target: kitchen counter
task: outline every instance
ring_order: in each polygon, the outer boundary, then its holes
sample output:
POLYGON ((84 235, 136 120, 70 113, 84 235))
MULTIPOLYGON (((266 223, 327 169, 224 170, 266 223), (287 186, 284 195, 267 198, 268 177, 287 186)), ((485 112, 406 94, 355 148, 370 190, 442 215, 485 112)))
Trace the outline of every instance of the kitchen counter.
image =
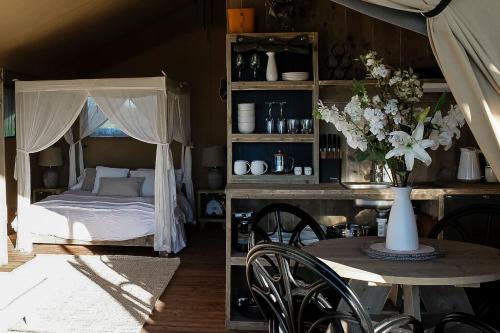
MULTIPOLYGON (((286 184, 233 184, 227 184, 226 191, 226 195, 234 199, 322 199, 351 200, 359 198, 388 200, 393 199, 392 189, 388 188, 376 189, 349 189, 340 184, 302 184, 298 185, 286 184)), ((500 183, 452 183, 450 184, 413 184, 412 200, 439 200, 447 195, 500 195, 500 183)))

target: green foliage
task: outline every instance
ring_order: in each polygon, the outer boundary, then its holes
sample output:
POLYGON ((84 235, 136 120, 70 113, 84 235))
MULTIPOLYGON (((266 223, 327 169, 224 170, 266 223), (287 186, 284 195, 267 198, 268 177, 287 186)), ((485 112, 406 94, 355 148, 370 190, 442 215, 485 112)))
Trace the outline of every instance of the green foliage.
POLYGON ((446 101, 446 93, 442 93, 435 107, 434 112, 440 111, 444 105, 446 101))
POLYGON ((419 123, 423 123, 427 117, 430 111, 430 107, 428 105, 423 111, 418 114, 416 118, 418 124, 419 123))

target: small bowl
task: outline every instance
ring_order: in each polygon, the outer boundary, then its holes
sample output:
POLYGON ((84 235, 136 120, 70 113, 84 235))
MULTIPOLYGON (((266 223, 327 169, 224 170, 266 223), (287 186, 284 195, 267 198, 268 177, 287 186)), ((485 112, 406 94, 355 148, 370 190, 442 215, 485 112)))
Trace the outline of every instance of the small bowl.
POLYGON ((255 110, 238 110, 238 115, 255 115, 255 110))
POLYGON ((247 116, 249 117, 245 116, 241 117, 242 116, 238 116, 238 122, 241 123, 255 123, 255 116, 247 116))
POLYGON ((254 132, 255 128, 255 123, 253 122, 249 123, 238 123, 238 130, 240 133, 247 134, 254 132))
POLYGON ((255 110, 255 103, 239 103, 238 106, 238 110, 255 110))

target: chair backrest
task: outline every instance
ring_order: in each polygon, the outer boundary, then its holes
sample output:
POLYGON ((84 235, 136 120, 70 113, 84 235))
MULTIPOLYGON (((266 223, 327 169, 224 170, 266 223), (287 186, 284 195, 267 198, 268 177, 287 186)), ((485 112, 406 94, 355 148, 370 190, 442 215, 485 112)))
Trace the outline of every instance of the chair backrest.
POLYGON ((493 247, 500 248, 500 205, 484 204, 479 205, 470 205, 457 210, 441 219, 433 228, 429 234, 429 238, 436 238, 442 233, 444 239, 461 241, 479 244, 493 247))
MULTIPOLYGON (((441 219, 433 228, 429 234, 429 238, 437 238, 441 233, 444 239, 460 241, 484 245, 500 249, 500 205, 486 204, 470 205, 457 210, 441 219)), ((500 291, 500 280, 495 282, 483 283, 480 288, 465 288, 470 302, 477 316, 492 325, 500 327, 500 302, 497 296, 500 291)), ((450 321, 457 318, 456 316, 451 316, 446 319, 450 321)))
POLYGON ((298 247, 304 246, 316 241, 326 239, 325 233, 318 222, 306 212, 299 208, 293 205, 285 203, 274 203, 265 207, 258 212, 252 221, 252 228, 249 241, 250 247, 263 242, 276 242, 290 245, 298 247))
POLYGON ((357 296, 341 278, 325 264, 318 259, 292 246, 274 243, 259 244, 251 249, 247 257, 246 274, 249 287, 253 297, 263 314, 271 323, 270 332, 296 333, 301 332, 325 332, 327 327, 331 327, 335 332, 343 332, 341 321, 358 324, 362 333, 373 333, 374 329, 370 317, 361 304, 357 296), (350 307, 350 313, 336 311, 341 299, 350 307))

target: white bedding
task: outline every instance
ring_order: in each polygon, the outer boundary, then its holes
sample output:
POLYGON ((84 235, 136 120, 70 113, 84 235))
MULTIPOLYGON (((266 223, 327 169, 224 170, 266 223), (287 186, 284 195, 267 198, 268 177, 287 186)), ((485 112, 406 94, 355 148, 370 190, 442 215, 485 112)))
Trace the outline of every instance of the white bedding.
MULTIPOLYGON (((155 230, 154 219, 154 197, 133 197, 97 196, 89 192, 81 191, 68 191, 62 194, 49 197, 41 201, 31 205, 27 213, 27 221, 31 233, 41 235, 49 235, 67 239, 90 241, 104 240, 111 241, 122 241, 154 234, 155 230)), ((176 209, 175 214, 177 219, 176 223, 185 223, 186 219, 181 209, 176 209)))

